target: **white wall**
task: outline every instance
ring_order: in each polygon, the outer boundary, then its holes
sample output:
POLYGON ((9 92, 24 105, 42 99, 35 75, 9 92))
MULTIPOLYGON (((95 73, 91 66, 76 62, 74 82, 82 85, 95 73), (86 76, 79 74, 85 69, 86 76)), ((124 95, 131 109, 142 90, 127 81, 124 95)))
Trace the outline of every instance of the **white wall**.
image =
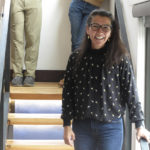
POLYGON ((71 0, 42 0, 43 15, 41 35, 38 64, 37 69, 40 70, 61 70, 65 69, 68 58, 71 51, 71 44, 70 39, 71 41, 70 32, 70 27, 68 15, 68 11, 69 5, 71 0))

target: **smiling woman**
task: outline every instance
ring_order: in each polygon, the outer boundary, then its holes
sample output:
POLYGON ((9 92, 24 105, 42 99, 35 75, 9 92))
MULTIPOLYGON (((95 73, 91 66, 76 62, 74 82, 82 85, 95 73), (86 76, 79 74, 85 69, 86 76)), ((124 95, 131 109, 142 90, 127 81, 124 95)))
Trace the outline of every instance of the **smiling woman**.
POLYGON ((118 25, 110 12, 101 9, 97 9, 91 12, 87 20, 86 34, 83 43, 79 49, 72 53, 69 59, 65 76, 63 93, 62 117, 64 124, 64 139, 66 144, 71 145, 73 140, 74 146, 76 150, 112 150, 112 146, 116 150, 121 150, 123 142, 123 123, 122 119, 124 115, 127 103, 129 109, 131 122, 135 123, 137 131, 137 138, 145 137, 150 143, 149 137, 150 133, 142 126, 144 118, 143 112, 139 101, 133 70, 130 61, 129 55, 124 45, 121 40, 118 25), (71 121, 73 118, 73 128, 71 128, 71 121))

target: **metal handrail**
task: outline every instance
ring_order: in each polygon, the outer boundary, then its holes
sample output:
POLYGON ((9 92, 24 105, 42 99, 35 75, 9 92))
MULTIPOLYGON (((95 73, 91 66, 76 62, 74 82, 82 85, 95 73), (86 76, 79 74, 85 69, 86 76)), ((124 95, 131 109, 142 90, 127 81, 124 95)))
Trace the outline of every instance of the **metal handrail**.
MULTIPOLYGON (((124 20, 122 8, 120 0, 115 0, 115 12, 116 18, 118 21, 120 28, 121 35, 122 39, 126 46, 126 47, 130 53, 130 51, 129 42, 128 41, 126 29, 124 20)), ((131 131, 132 129, 130 121, 129 123, 129 119, 130 118, 126 117, 126 129, 129 131, 127 132, 126 133, 124 144, 124 149, 127 150, 131 150, 131 131)), ((148 142, 144 139, 142 139, 140 140, 141 150, 149 150, 148 142)), ((126 115, 127 117, 128 115, 128 110, 126 115)))
MULTIPOLYGON (((1 89, 2 91, 3 79, 5 78, 4 76, 5 70, 7 66, 5 66, 5 62, 8 62, 9 60, 6 61, 5 59, 8 53, 6 52, 9 52, 9 36, 8 34, 9 30, 8 32, 9 26, 9 20, 10 4, 10 0, 7 0, 5 3, 4 14, 2 22, 2 26, 0 44, 0 66, 1 64, 0 71, 0 97, 2 97, 2 93, 1 89)), ((9 56, 8 59, 10 59, 9 56)), ((1 103, 1 98, 0 101, 1 103)))
POLYGON ((10 6, 11 0, 5 0, 5 6, 3 11, 3 15, 1 21, 2 21, 1 24, 3 25, 1 25, 0 47, 0 66, 1 64, 0 71, 0 150, 5 150, 5 144, 7 136, 7 122, 9 98, 9 89, 10 67, 10 47, 9 24, 9 20, 10 6))

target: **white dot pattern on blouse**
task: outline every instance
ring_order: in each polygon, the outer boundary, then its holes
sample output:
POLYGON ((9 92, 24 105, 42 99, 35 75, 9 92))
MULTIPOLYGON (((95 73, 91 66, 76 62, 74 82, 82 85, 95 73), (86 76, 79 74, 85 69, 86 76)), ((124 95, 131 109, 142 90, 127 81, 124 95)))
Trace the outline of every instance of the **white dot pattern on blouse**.
POLYGON ((67 67, 65 77, 65 81, 63 89, 63 93, 62 118, 66 124, 70 124, 70 120, 75 119, 85 119, 89 118, 98 120, 102 122, 111 122, 113 119, 118 118, 124 114, 125 110, 125 104, 127 103, 129 108, 130 116, 131 121, 134 122, 138 120, 136 119, 143 120, 143 113, 141 109, 141 105, 139 101, 135 83, 134 75, 129 60, 126 58, 122 59, 120 65, 113 65, 111 68, 107 69, 104 64, 105 60, 105 53, 96 52, 94 53, 90 51, 85 54, 80 65, 76 72, 74 72, 75 62, 77 54, 78 56, 78 51, 70 56, 67 67))

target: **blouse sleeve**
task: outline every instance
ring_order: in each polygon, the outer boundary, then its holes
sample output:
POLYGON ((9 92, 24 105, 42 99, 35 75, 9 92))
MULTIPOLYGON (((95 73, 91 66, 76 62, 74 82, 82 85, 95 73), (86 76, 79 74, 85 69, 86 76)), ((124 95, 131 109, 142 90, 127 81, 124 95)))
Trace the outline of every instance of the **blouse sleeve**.
POLYGON ((140 127, 143 123, 144 117, 143 112, 141 106, 141 104, 139 100, 136 84, 134 75, 133 71, 132 66, 128 58, 123 58, 121 62, 121 66, 120 68, 121 74, 120 78, 121 82, 121 91, 122 97, 124 102, 127 103, 129 110, 129 115, 131 122, 135 122, 136 128, 140 127))
POLYGON ((63 125, 66 126, 71 124, 71 121, 73 117, 74 108, 73 103, 74 86, 73 77, 73 71, 74 61, 75 59, 74 52, 69 58, 67 66, 64 77, 64 84, 63 88, 62 101, 62 113, 61 117, 63 120, 63 125))

